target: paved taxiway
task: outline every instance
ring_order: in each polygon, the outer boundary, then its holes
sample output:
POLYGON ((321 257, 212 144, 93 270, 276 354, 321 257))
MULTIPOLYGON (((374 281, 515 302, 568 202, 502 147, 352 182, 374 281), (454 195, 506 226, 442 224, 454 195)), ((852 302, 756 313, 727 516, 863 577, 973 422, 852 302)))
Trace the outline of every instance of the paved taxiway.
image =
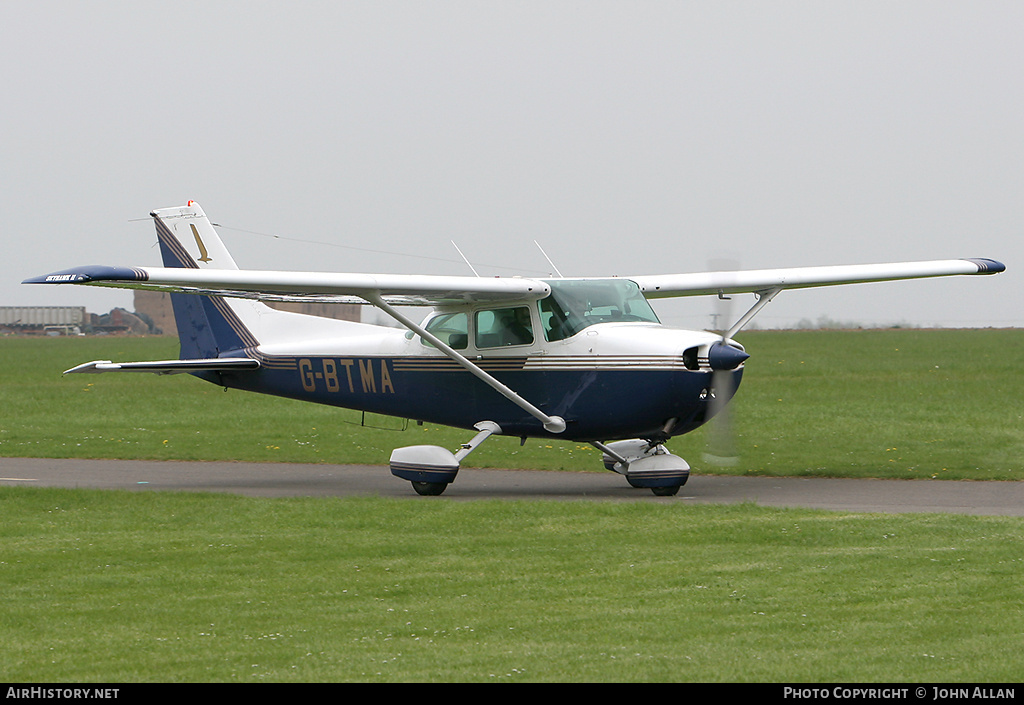
POLYGON ((308 496, 365 496, 404 497, 424 501, 453 501, 494 498, 505 499, 608 500, 690 503, 720 503, 751 502, 762 506, 801 507, 860 512, 932 512, 986 515, 1024 516, 1024 482, 963 482, 932 480, 874 480, 807 478, 732 477, 695 474, 674 498, 656 498, 650 491, 630 488, 623 478, 613 473, 591 473, 464 469, 440 498, 418 497, 407 482, 393 477, 387 467, 347 465, 0 458, 0 485, 107 489, 223 492, 262 497, 308 496))

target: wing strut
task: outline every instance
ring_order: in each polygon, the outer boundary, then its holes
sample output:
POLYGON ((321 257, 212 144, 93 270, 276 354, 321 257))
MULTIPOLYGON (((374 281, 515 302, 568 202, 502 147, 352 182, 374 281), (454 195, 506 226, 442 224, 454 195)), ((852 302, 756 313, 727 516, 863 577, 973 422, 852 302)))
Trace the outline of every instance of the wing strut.
POLYGON ((758 297, 757 301, 723 336, 723 340, 731 339, 735 335, 766 305, 783 289, 780 287, 772 287, 774 288, 754 293, 758 297))
POLYGON ((540 421, 546 430, 552 433, 562 433, 566 428, 565 420, 558 416, 549 416, 508 387, 422 327, 405 316, 383 300, 379 293, 367 294, 363 296, 368 302, 379 308, 406 327, 430 342, 447 356, 509 400, 540 421))

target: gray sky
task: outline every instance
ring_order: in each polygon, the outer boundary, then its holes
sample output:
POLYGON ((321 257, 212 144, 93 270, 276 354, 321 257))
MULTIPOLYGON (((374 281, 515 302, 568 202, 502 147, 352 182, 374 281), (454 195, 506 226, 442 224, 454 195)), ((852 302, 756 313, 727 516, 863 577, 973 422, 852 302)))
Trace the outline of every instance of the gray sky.
MULTIPOLYGON (((484 275, 547 275, 550 269, 532 241, 538 240, 565 276, 702 271, 721 258, 752 268, 968 257, 998 258, 1009 267, 1004 275, 782 293, 758 318, 762 327, 790 324, 802 318, 950 326, 1023 326, 1021 274, 1024 270, 1024 2, 553 2, 58 2, 14 0, 0 4, 0 205, 7 249, 0 268, 0 305, 80 305, 96 313, 132 303, 127 292, 19 285, 26 277, 81 264, 159 265, 149 210, 197 200, 216 224, 242 268, 471 274, 450 242, 454 240, 484 275)), ((669 324, 709 326, 713 301, 690 299, 657 308, 669 324)))

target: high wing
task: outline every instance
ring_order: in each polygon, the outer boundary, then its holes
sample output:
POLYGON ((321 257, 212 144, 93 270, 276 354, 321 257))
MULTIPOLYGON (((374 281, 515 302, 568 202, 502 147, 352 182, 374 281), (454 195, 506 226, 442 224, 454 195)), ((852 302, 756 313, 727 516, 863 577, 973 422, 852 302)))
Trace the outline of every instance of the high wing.
POLYGON ((996 274, 1006 269, 1002 263, 989 259, 954 259, 915 262, 807 267, 740 271, 709 272, 628 277, 638 284, 645 297, 653 298, 742 293, 755 293, 846 284, 888 281, 959 275, 996 274))
MULTIPOLYGON (((268 271, 240 270, 200 206, 190 201, 187 205, 152 211, 164 260, 164 267, 130 267, 90 266, 78 267, 29 279, 24 283, 72 284, 198 294, 276 301, 301 301, 398 305, 440 305, 466 303, 497 303, 543 299, 551 295, 551 286, 542 280, 522 278, 268 271)), ((855 265, 622 277, 636 282, 647 298, 752 292, 768 298, 785 289, 916 278, 997 273, 1006 269, 1001 263, 983 258, 921 262, 855 265)))
POLYGON ((273 271, 250 270, 138 267, 126 268, 94 265, 74 268, 29 279, 22 283, 70 284, 214 295, 275 301, 307 301, 337 303, 362 303, 379 298, 393 305, 440 305, 456 303, 517 301, 541 299, 550 294, 550 286, 542 281, 518 278, 492 278, 449 276, 273 271))
MULTIPOLYGON (((381 299, 393 305, 428 305, 535 300, 547 297, 552 289, 545 281, 522 278, 493 278, 446 276, 138 267, 130 268, 93 265, 75 268, 28 279, 23 283, 74 284, 214 295, 275 301, 306 301, 360 303, 381 299)), ((624 278, 636 282, 646 298, 660 298, 754 292, 761 293, 791 289, 960 275, 987 275, 1005 271, 1005 265, 992 259, 954 259, 912 262, 633 276, 624 278)))

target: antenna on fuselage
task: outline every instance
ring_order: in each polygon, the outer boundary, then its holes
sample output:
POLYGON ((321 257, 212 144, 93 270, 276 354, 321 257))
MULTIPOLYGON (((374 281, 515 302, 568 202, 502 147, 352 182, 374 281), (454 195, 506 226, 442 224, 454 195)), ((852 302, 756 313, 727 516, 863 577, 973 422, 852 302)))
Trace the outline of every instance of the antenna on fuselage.
POLYGON ((479 273, 475 269, 470 262, 465 256, 461 250, 455 242, 451 241, 453 246, 463 260, 471 270, 475 276, 480 277, 479 273))
POLYGON ((555 274, 560 278, 565 278, 538 242, 535 239, 534 243, 540 251, 545 258, 555 274))

